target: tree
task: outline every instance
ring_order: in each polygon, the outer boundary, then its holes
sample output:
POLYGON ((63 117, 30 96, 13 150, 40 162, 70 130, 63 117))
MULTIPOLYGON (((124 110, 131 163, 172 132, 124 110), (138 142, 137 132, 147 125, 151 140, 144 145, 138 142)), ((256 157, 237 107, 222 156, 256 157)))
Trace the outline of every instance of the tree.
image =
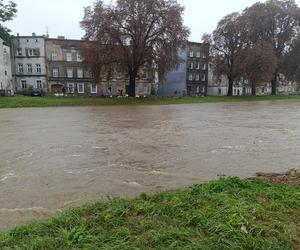
POLYGON ((237 60, 242 49, 243 49, 244 43, 242 28, 240 24, 240 14, 236 12, 226 16, 218 23, 217 27, 213 33, 204 35, 203 38, 204 41, 210 43, 211 49, 211 56, 214 63, 217 75, 225 75, 228 79, 228 96, 233 96, 233 84, 235 80, 239 80, 241 76, 240 68, 237 60))
POLYGON ((300 40, 297 40, 293 45, 290 51, 285 56, 283 60, 283 72, 288 79, 295 81, 300 82, 300 59, 299 61, 300 55, 300 40))
POLYGON ((253 45, 260 41, 267 42, 272 45, 278 59, 278 64, 272 78, 272 95, 276 95, 277 81, 278 75, 282 69, 282 62, 285 55, 290 50, 294 40, 300 35, 300 10, 294 0, 269 0, 265 3, 259 2, 244 10, 242 14, 245 21, 244 23, 248 41, 253 45))
POLYGON ((265 83, 271 81, 278 64, 277 56, 272 45, 268 43, 264 42, 258 42, 251 47, 247 47, 241 51, 237 59, 237 64, 242 77, 250 82, 252 89, 252 95, 256 96, 256 88, 258 84, 265 83))
MULTIPOLYGON (((98 0, 93 7, 89 7, 85 9, 85 14, 80 26, 86 31, 85 38, 96 43, 97 43, 97 53, 101 54, 106 51, 108 47, 111 52, 109 62, 100 55, 95 62, 102 65, 106 65, 114 63, 118 63, 120 67, 126 68, 129 78, 129 96, 134 97, 136 80, 140 69, 145 66, 155 66, 159 73, 160 79, 164 76, 166 72, 178 66, 180 62, 180 58, 177 51, 185 46, 189 33, 188 27, 184 26, 182 16, 184 9, 176 0, 119 0, 114 4, 106 5, 100 0, 98 0)), ((89 65, 93 65, 93 58, 89 58, 89 65)))
POLYGON ((3 1, 4 0, 0 0, 0 38, 1 38, 6 42, 4 43, 10 44, 10 34, 8 33, 11 31, 1 24, 14 18, 17 11, 16 6, 17 6, 14 2, 10 1, 8 4, 4 4, 3 1))

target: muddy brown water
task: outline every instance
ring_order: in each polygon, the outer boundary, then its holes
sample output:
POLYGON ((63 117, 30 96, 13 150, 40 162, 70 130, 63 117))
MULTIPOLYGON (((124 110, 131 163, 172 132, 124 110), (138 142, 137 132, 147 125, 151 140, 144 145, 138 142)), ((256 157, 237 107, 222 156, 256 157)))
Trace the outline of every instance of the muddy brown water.
POLYGON ((0 230, 5 230, 33 219, 50 216, 69 207, 111 196, 133 197, 142 192, 151 192, 182 187, 216 178, 221 175, 247 177, 253 176, 257 172, 283 172, 292 168, 300 168, 300 101, 277 101, 275 102, 257 102, 226 104, 179 105, 161 106, 118 106, 6 109, 0 111, 0 230))

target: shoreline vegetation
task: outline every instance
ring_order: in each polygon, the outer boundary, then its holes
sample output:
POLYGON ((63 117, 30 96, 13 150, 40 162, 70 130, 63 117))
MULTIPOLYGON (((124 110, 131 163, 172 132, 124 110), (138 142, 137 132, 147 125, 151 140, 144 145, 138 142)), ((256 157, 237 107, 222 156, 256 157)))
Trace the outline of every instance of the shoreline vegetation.
POLYGON ((54 97, 50 96, 42 97, 26 97, 22 96, 8 97, 0 97, 0 108, 14 108, 37 107, 49 107, 72 106, 91 106, 114 105, 160 105, 183 104, 217 103, 228 102, 272 101, 281 100, 300 100, 300 95, 279 95, 277 96, 239 96, 229 97, 225 96, 219 97, 193 97, 171 98, 103 98, 81 97, 54 97))
POLYGON ((205 183, 174 191, 162 192, 150 195, 142 193, 137 199, 114 199, 71 209, 47 220, 34 222, 17 228, 9 232, 0 234, 0 249, 56 249, 197 249, 300 249, 300 172, 293 170, 285 174, 259 174, 257 178, 242 180, 236 177, 223 178, 205 183))

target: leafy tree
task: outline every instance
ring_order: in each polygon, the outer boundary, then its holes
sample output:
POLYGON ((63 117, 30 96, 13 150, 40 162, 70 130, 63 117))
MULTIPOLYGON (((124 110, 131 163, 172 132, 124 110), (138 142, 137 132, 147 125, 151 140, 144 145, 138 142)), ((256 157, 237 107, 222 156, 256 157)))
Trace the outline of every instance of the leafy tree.
POLYGON ((239 80, 241 76, 240 68, 238 59, 240 54, 243 49, 244 44, 243 33, 241 28, 240 21, 241 15, 236 12, 228 15, 221 19, 216 28, 212 34, 206 34, 202 37, 204 41, 210 43, 211 52, 211 56, 215 66, 215 73, 220 76, 221 75, 225 75, 228 79, 229 86, 228 87, 228 96, 233 96, 233 84, 235 80, 239 80))
POLYGON ((300 55, 300 40, 297 40, 293 45, 290 51, 285 56, 283 62, 283 72, 288 78, 289 79, 298 82, 300 82, 300 59, 299 61, 300 55))
POLYGON ((85 16, 80 26, 86 31, 85 39, 96 42, 93 46, 97 48, 96 53, 99 55, 87 58, 89 66, 96 65, 106 65, 103 69, 109 65, 117 63, 119 67, 126 70, 129 77, 129 96, 135 97, 135 89, 136 79, 140 69, 146 65, 157 67, 161 79, 166 72, 178 66, 180 62, 178 50, 185 46, 189 33, 188 27, 184 26, 182 16, 184 9, 176 0, 119 0, 114 4, 105 5, 102 0, 98 0, 93 7, 89 7, 85 9, 85 16), (111 51, 108 55, 106 51, 111 51))
POLYGON ((0 0, 0 38, 2 38, 5 42, 6 44, 10 44, 10 30, 3 26, 2 23, 11 20, 15 17, 17 11, 16 7, 17 5, 13 2, 11 1, 7 4, 4 3, 3 0, 0 0))
POLYGON ((247 47, 241 51, 237 59, 237 64, 240 72, 243 78, 248 80, 250 82, 252 89, 252 95, 256 95, 256 88, 258 84, 262 84, 271 81, 278 64, 278 60, 276 54, 272 45, 266 42, 258 42, 251 47, 247 47))
POLYGON ((260 41, 267 42, 273 46, 275 52, 279 62, 273 75, 272 84, 272 95, 276 95, 277 81, 278 75, 282 70, 282 63, 286 53, 291 50, 293 42, 300 34, 300 9, 297 5, 294 0, 269 0, 264 3, 260 2, 256 3, 250 7, 245 9, 243 13, 244 25, 249 43, 255 44, 260 41))

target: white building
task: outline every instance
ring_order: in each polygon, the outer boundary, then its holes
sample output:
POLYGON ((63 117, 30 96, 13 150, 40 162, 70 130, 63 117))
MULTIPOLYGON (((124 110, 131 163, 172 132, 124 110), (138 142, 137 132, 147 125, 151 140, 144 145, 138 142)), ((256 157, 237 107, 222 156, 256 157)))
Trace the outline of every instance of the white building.
POLYGON ((48 88, 47 87, 46 57, 45 48, 45 36, 37 36, 34 32, 31 36, 18 36, 13 39, 13 76, 16 90, 19 94, 31 88, 41 89, 46 93, 48 88))
MULTIPOLYGON (((208 96, 226 96, 228 92, 228 80, 225 75, 217 76, 214 72, 212 63, 209 63, 208 76, 208 96)), ((283 74, 279 74, 278 80, 277 93, 280 94, 299 94, 299 83, 288 81, 283 74)), ((233 96, 251 95, 252 93, 251 85, 249 84, 248 80, 242 79, 239 81, 235 81, 233 88, 233 96)), ((270 81, 265 83, 260 84, 256 88, 256 95, 271 95, 272 88, 270 81)))
MULTIPOLYGON (((226 96, 228 93, 228 80, 226 76, 225 75, 217 76, 214 72, 213 66, 212 63, 209 63, 208 70, 208 91, 207 89, 208 96, 226 96)), ((242 80, 238 82, 234 82, 233 91, 233 96, 251 95, 251 88, 248 83, 247 80, 242 80)))
POLYGON ((0 37, 0 88, 1 94, 9 95, 13 95, 14 91, 13 90, 12 77, 11 66, 10 51, 10 47, 4 45, 3 41, 0 37))

